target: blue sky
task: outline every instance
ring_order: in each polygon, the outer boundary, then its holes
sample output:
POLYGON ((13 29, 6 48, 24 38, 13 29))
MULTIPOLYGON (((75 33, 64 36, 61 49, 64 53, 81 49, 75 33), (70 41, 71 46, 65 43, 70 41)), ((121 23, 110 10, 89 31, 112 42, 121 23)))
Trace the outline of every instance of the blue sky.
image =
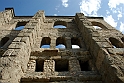
POLYGON ((39 10, 43 10, 45 11, 45 15, 75 15, 76 12, 81 12, 88 16, 100 16, 104 17, 105 21, 106 21, 114 27, 124 33, 124 0, 1 0, 0 3, 0 11, 2 11, 6 8, 9 7, 13 7, 15 11, 15 15, 25 15, 23 16, 29 15, 33 15, 39 10))

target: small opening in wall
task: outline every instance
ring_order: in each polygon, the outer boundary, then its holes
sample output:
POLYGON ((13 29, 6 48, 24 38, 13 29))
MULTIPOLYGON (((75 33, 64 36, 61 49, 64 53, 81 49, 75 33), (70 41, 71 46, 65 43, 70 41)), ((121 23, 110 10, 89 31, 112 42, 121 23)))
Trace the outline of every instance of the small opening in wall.
POLYGON ((21 30, 25 27, 23 26, 18 26, 20 27, 16 27, 15 30, 21 30))
POLYGON ((77 45, 72 45, 73 50, 74 49, 76 49, 81 48, 77 45))
POLYGON ((54 28, 66 28, 66 26, 61 25, 58 25, 54 26, 54 28))
POLYGON ((100 22, 93 21, 91 22, 93 27, 96 29, 101 29, 99 30, 103 29, 107 29, 107 28, 104 24, 100 22))
POLYGON ((41 48, 50 48, 50 45, 42 45, 41 48))
POLYGON ((121 39, 124 43, 124 37, 123 37, 121 39))
POLYGON ((65 49, 65 45, 61 44, 60 44, 56 46, 56 48, 60 48, 65 49))
POLYGON ((36 67, 35 71, 38 72, 43 72, 44 60, 40 59, 37 59, 36 62, 36 67))
POLYGON ((90 71, 90 70, 89 66, 88 61, 85 61, 79 60, 79 64, 80 64, 81 71, 90 71))
POLYGON ((92 26, 97 30, 101 30, 102 28, 98 26, 92 26))
POLYGON ((65 40, 66 39, 62 37, 58 37, 56 40, 56 48, 61 48, 65 49, 66 47, 65 40))
POLYGON ((9 38, 10 37, 6 37, 2 38, 0 45, 0 47, 2 47, 8 42, 9 38))
POLYGON ((66 28, 67 24, 65 21, 56 21, 53 26, 55 28, 66 28))
POLYGON ((65 59, 58 59, 56 60, 55 61, 55 71, 61 72, 64 71, 68 71, 68 69, 69 61, 65 59))
POLYGON ((124 48, 123 43, 121 43, 118 39, 111 37, 110 36, 109 40, 113 46, 113 48, 123 48, 123 46, 124 48))
POLYGON ((81 48, 81 44, 79 38, 75 37, 71 38, 72 49, 74 49, 81 48))
POLYGON ((43 37, 43 38, 41 42, 40 48, 50 48, 51 39, 48 37, 43 37))
POLYGON ((16 26, 15 30, 22 30, 24 27, 28 22, 24 22, 26 21, 22 22, 18 22, 16 26))

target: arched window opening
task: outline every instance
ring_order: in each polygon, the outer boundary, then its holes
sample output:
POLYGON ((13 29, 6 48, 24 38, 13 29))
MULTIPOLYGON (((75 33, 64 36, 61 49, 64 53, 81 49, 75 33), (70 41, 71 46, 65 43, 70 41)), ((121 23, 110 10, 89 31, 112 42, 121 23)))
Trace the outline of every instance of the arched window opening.
POLYGON ((2 38, 0 45, 0 47, 2 47, 8 42, 9 38, 10 37, 6 37, 2 38))
POLYGON ((94 28, 98 30, 103 29, 101 27, 97 26, 93 26, 94 28))
POLYGON ((66 39, 62 37, 58 37, 56 41, 56 48, 66 48, 65 40, 66 39))
POLYGON ((72 48, 76 49, 74 48, 81 48, 77 45, 72 45, 72 48))
POLYGON ((65 45, 61 44, 60 44, 55 47, 57 48, 61 48, 65 49, 66 48, 65 45))
POLYGON ((50 45, 42 45, 41 48, 50 48, 50 45))
POLYGON ((110 37, 109 40, 113 46, 113 48, 123 48, 124 47, 122 43, 118 40, 116 38, 110 37))
POLYGON ((64 21, 57 21, 55 22, 53 27, 56 28, 66 28, 67 27, 67 23, 64 21))
POLYGON ((72 48, 74 49, 78 49, 81 48, 81 44, 79 39, 75 37, 74 37, 72 38, 71 39, 72 48))
POLYGON ((48 37, 44 37, 41 42, 41 43, 40 47, 43 48, 50 48, 51 39, 48 37))
POLYGON ((91 22, 94 28, 97 29, 107 29, 106 26, 105 27, 102 23, 93 21, 94 22, 91 22))
POLYGON ((58 25, 54 26, 54 28, 66 28, 66 26, 61 25, 58 25))
POLYGON ((16 26, 15 30, 22 30, 27 23, 28 22, 18 22, 16 26))
POLYGON ((21 30, 25 27, 23 26, 18 26, 20 27, 16 27, 15 30, 21 30))
POLYGON ((124 37, 121 38, 122 42, 124 42, 124 37))

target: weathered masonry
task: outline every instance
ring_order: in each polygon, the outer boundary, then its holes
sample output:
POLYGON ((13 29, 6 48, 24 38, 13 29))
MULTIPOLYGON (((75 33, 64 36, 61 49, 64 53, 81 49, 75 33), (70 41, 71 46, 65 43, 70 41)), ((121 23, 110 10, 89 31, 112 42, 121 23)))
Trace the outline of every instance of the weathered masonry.
POLYGON ((86 16, 82 13, 78 13, 74 16, 45 16, 43 11, 39 11, 33 16, 15 16, 13 8, 6 8, 4 11, 0 12, 0 83, 124 83, 124 35, 119 31, 114 28, 110 25, 106 23, 102 17, 92 17, 86 16))

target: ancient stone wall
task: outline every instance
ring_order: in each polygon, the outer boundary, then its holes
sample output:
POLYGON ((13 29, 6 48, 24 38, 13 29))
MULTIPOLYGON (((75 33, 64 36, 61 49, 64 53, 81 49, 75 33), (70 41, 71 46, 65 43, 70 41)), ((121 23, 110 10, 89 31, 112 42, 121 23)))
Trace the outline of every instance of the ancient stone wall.
POLYGON ((77 22, 79 26, 78 26, 81 32, 82 30, 82 36, 85 37, 84 40, 85 43, 87 48, 88 48, 94 60, 96 66, 98 70, 102 76, 102 81, 105 83, 123 83, 124 81, 124 63, 123 58, 124 52, 123 47, 124 49, 124 41, 123 43, 121 39, 122 39, 124 35, 120 32, 116 30, 112 27, 106 23, 102 21, 99 20, 99 23, 98 20, 99 19, 94 19, 94 20, 86 18, 83 14, 77 13, 75 19, 78 20, 77 22), (93 28, 92 21, 94 21, 98 22, 97 24, 95 25, 100 26, 104 25, 102 29, 98 30, 96 30, 93 28))
POLYGON ((92 17, 84 16, 83 13, 78 13, 74 16, 45 16, 43 11, 39 11, 33 16, 14 16, 14 10, 10 8, 5 9, 7 10, 0 12, 1 18, 0 16, 0 21, 2 21, 0 25, 0 54, 0 83, 124 83, 124 58, 123 60, 124 52, 124 35, 120 32, 115 29, 110 25, 104 21, 102 17, 92 17), (19 26, 24 26, 24 28, 20 30, 15 29, 19 26), (62 25, 65 27, 59 26, 56 28, 54 27, 58 25, 62 25), (71 45, 78 46, 78 48, 75 48, 71 45), (46 45, 47 47, 42 47, 46 45), (4 21, 3 23, 3 19, 5 19, 4 21), (60 47, 58 48, 58 44, 60 47), (5 16, 2 15, 9 15, 5 16))

